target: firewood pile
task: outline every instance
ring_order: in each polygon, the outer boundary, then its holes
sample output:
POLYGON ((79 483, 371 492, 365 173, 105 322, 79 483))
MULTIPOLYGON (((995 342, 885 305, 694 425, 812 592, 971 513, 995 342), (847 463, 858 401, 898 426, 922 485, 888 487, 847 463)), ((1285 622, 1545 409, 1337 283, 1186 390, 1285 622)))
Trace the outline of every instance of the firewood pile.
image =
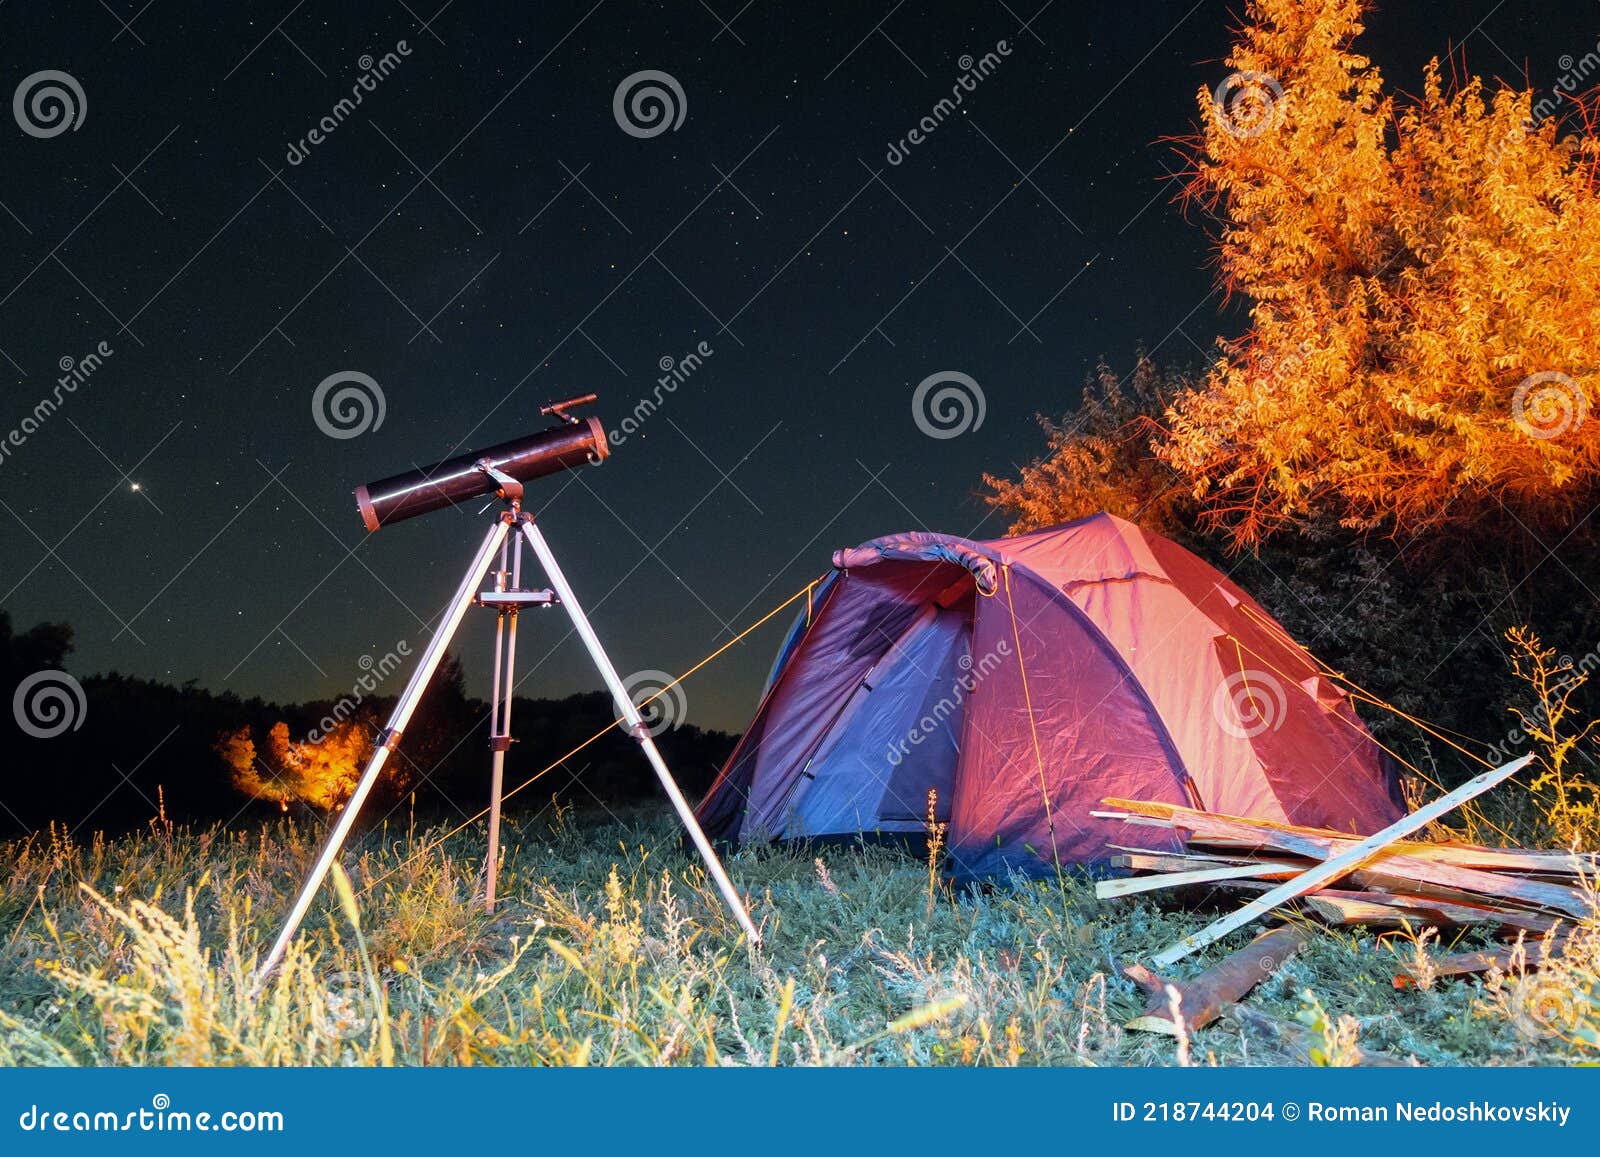
MULTIPOLYGON (((1148 994, 1148 1006, 1126 1028, 1181 1036, 1228 1013, 1259 1030, 1269 1019, 1238 1004, 1246 994, 1308 944, 1307 916, 1329 925, 1390 929, 1483 930, 1510 944, 1431 959, 1426 969, 1431 979, 1538 965, 1560 949, 1578 921, 1592 918, 1599 857, 1555 852, 1407 839, 1429 820, 1526 764, 1525 760, 1496 769, 1373 836, 1366 837, 1160 803, 1109 798, 1095 816, 1133 826, 1163 828, 1177 834, 1182 850, 1155 851, 1129 846, 1119 848, 1110 863, 1130 874, 1096 883, 1097 896, 1107 898, 1157 894, 1194 902, 1237 893, 1243 902, 1217 921, 1150 958, 1155 969, 1171 964, 1259 918, 1295 910, 1303 917, 1272 928, 1197 975, 1178 983, 1140 963, 1127 964, 1123 973, 1148 994)), ((1302 1028, 1272 1022, 1272 1034, 1306 1050, 1302 1028)), ((1407 988, 1419 978, 1402 962, 1394 986, 1407 988)), ((1364 1056, 1359 1064, 1397 1064, 1395 1058, 1364 1056)))
MULTIPOLYGON (((1530 941, 1590 913, 1591 900, 1583 881, 1594 879, 1600 860, 1590 855, 1402 839, 1387 843, 1293 901, 1301 911, 1335 926, 1363 925, 1372 929, 1478 927, 1512 938, 1521 931, 1530 941)), ((1183 851, 1163 852, 1124 848, 1110 862, 1131 875, 1097 883, 1097 894, 1105 899, 1185 889, 1190 896, 1223 893, 1262 894, 1351 852, 1363 838, 1327 829, 1307 828, 1159 803, 1108 798, 1098 817, 1120 820, 1129 825, 1171 829, 1182 839, 1183 851)))

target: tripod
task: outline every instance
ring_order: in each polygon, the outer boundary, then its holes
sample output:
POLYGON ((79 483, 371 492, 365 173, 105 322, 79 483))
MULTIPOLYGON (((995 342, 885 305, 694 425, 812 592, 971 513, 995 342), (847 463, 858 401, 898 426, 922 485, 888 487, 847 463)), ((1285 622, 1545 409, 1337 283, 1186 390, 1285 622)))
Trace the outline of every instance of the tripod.
POLYGON ((491 788, 485 894, 486 909, 494 910, 498 864, 504 758, 509 747, 517 614, 523 606, 562 605, 612 696, 630 735, 638 742, 725 901, 753 945, 761 939, 743 903, 656 746, 647 725, 602 646, 533 516, 521 510, 522 484, 482 461, 476 467, 499 483, 498 496, 508 504, 486 534, 396 706, 361 777, 301 889, 279 935, 257 975, 264 979, 279 963, 350 832, 361 807, 402 735, 468 608, 475 603, 498 612, 490 718, 491 788), (522 546, 526 539, 553 589, 521 590, 522 546), (479 592, 477 587, 498 550, 500 559, 491 590, 479 592))

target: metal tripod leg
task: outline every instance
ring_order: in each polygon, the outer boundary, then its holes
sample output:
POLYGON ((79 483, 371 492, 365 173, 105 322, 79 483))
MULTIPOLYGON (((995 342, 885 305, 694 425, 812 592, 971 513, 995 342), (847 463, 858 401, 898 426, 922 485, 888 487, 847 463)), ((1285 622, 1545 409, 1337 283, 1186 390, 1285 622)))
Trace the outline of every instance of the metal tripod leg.
POLYGON ((497 548, 503 544, 510 529, 510 521, 500 520, 489 530, 393 711, 377 747, 296 899, 280 933, 257 974, 258 984, 278 965, 339 852, 365 800, 425 691, 467 609, 472 605, 479 584, 497 548))
MULTIPOLYGON (((502 819, 501 815, 505 754, 511 743, 511 712, 515 683, 515 663, 518 608, 514 604, 498 608, 494 668, 494 683, 491 691, 490 736, 492 762, 484 904, 486 913, 493 913, 496 901, 502 819)), ((523 539, 517 535, 511 557, 510 591, 519 591, 523 539)), ((504 592, 507 575, 507 546, 513 541, 509 537, 501 543, 500 569, 496 576, 496 589, 504 592)))
POLYGON ((760 944, 760 936, 739 895, 695 817, 649 733, 647 725, 599 641, 547 542, 530 516, 522 514, 521 528, 598 670, 611 693, 618 709, 651 765, 725 901, 752 944, 760 944))

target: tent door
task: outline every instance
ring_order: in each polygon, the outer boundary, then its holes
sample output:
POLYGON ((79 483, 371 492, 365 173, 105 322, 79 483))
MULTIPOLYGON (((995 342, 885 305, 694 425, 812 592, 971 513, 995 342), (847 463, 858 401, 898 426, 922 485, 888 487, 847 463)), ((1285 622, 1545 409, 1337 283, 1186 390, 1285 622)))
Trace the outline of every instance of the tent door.
POLYGON ((950 611, 929 603, 862 680, 802 774, 789 804, 783 836, 795 838, 850 832, 916 832, 925 826, 928 789, 938 790, 938 818, 947 820, 957 758, 964 694, 961 683, 970 649, 970 607, 950 611))

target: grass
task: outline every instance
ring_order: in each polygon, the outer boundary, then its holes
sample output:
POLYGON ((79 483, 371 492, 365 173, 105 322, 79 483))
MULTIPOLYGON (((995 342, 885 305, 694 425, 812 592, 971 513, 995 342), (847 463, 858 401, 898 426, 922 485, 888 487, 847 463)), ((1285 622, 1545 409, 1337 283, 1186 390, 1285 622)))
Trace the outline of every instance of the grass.
MULTIPOLYGON (((1121 964, 1148 956, 1208 918, 1137 902, 1096 900, 1087 882, 1018 883, 981 895, 953 894, 931 879, 926 862, 889 849, 861 847, 742 851, 727 861, 765 935, 762 948, 749 951, 698 867, 678 849, 675 829, 658 811, 615 817, 556 815, 508 824, 501 907, 491 918, 480 910, 482 832, 470 830, 427 852, 428 832, 379 827, 353 843, 345 859, 349 881, 326 889, 284 967, 256 994, 251 976, 315 851, 316 832, 287 823, 249 831, 190 831, 155 823, 147 833, 80 843, 53 832, 0 846, 7 882, 0 905, 0 1064, 619 1065, 1109 1065, 1338 1063, 1377 1053, 1427 1064, 1557 1064, 1597 1058, 1596 930, 1545 979, 1448 980, 1397 992, 1391 982, 1400 962, 1440 947, 1327 931, 1247 999, 1254 1017, 1230 1017, 1179 1040, 1122 1030, 1146 1000, 1121 974, 1121 964), (1288 1031, 1261 1032, 1263 1016, 1288 1031)), ((1174 971, 1179 980, 1249 937, 1243 933, 1174 971)))

